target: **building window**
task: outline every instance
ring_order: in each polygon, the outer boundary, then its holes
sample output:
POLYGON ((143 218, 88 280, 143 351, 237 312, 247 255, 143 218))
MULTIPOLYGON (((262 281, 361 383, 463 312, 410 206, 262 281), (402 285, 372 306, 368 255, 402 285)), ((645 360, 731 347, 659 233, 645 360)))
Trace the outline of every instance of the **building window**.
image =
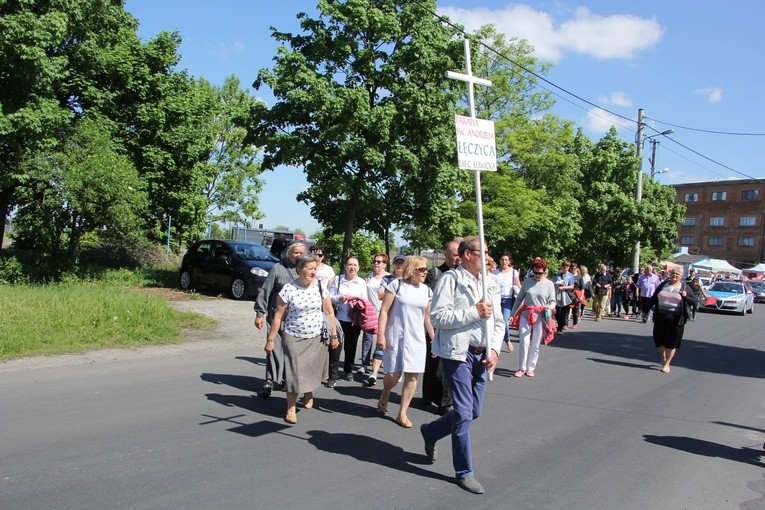
POLYGON ((743 190, 742 193, 742 199, 745 200, 757 200, 759 196, 759 190, 755 189, 753 190, 743 190))
POLYGON ((738 246, 745 247, 753 247, 755 241, 754 237, 739 237, 738 240, 738 246))
POLYGON ((688 227, 695 226, 696 226, 697 220, 696 218, 692 217, 690 218, 686 217, 684 221, 684 226, 688 227))
POLYGON ((723 191, 719 192, 713 192, 711 196, 712 201, 723 201, 727 200, 727 193, 726 191, 723 191))
POLYGON ((708 245, 711 246, 723 246, 723 238, 719 236, 708 237, 708 245))
POLYGON ((685 246, 689 246, 694 244, 695 242, 695 237, 693 236, 682 236, 680 242, 681 245, 685 246))
POLYGON ((740 217, 740 226, 744 227, 755 226, 756 224, 756 217, 752 216, 744 216, 740 217))
POLYGON ((698 202, 698 193, 688 193, 684 195, 684 202, 698 202))
POLYGON ((714 227, 721 227, 725 226, 725 218, 723 217, 712 217, 709 222, 709 226, 714 227))

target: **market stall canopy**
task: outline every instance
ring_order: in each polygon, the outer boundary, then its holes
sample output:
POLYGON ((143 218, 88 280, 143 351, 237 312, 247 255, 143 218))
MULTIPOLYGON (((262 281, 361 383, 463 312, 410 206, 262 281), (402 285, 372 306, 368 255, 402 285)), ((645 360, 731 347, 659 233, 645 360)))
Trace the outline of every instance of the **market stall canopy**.
POLYGON ((668 261, 661 261, 660 264, 662 267, 668 271, 670 271, 676 268, 682 269, 683 267, 682 265, 674 262, 668 261))
POLYGON ((765 263, 760 263, 755 266, 750 268, 748 268, 741 270, 745 273, 750 274, 765 274, 765 263))
POLYGON ((718 259, 712 259, 708 259, 699 261, 693 264, 693 267, 697 270, 705 270, 714 273, 730 273, 738 276, 742 274, 742 270, 736 268, 724 260, 718 259))

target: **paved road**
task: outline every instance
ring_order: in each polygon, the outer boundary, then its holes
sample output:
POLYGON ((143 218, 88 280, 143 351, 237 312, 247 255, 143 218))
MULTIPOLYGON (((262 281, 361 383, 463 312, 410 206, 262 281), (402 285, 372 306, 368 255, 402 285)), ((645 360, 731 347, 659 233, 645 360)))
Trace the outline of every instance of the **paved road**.
MULTIPOLYGON (((271 508, 330 509, 334 508, 479 509, 765 509, 765 333, 765 305, 757 305, 754 315, 745 317, 704 314, 686 328, 686 339, 669 376, 659 372, 648 325, 619 319, 585 320, 576 331, 567 331, 543 350, 536 379, 510 377, 517 366, 516 354, 503 353, 499 370, 488 392, 484 412, 472 429, 476 472, 488 493, 476 497, 453 485, 449 441, 439 442, 439 461, 427 464, 417 428, 405 430, 374 412, 380 387, 369 389, 356 382, 340 382, 336 390, 319 389, 314 410, 300 410, 295 427, 283 423, 284 394, 266 400, 253 396, 263 374, 261 333, 253 339, 204 342, 131 356, 82 357, 66 363, 0 365, 0 509, 188 509, 271 508)), ((435 418, 430 409, 416 408, 409 415, 416 425, 435 418)), ((249 313, 252 304, 224 302, 223 307, 249 313)))

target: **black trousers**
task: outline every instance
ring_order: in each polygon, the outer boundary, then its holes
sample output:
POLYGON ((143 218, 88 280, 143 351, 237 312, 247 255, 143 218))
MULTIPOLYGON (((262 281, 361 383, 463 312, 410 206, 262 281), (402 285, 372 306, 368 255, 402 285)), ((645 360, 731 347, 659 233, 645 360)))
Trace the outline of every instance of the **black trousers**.
POLYGON ((342 345, 338 345, 338 347, 333 349, 330 346, 329 351, 329 360, 328 381, 338 381, 339 366, 342 349, 342 345))
MULTIPOLYGON (((284 357, 283 348, 280 335, 277 334, 274 344, 274 348, 271 354, 266 354, 266 380, 278 384, 282 384, 284 381, 284 357)), ((271 329, 271 323, 267 322, 266 332, 268 336, 271 329)))
POLYGON ((562 332, 564 326, 567 326, 568 322, 568 317, 571 307, 567 305, 565 306, 556 306, 556 310, 555 319, 557 323, 557 332, 562 332))
POLYGON ((348 374, 352 372, 357 349, 358 341, 361 332, 361 328, 359 326, 355 326, 350 322, 340 321, 344 336, 344 364, 343 362, 345 374, 348 374))
POLYGON ((425 371, 422 380, 422 397, 424 401, 434 404, 440 408, 444 408, 453 405, 452 396, 447 382, 443 375, 443 369, 440 357, 431 358, 431 341, 430 337, 426 335, 426 343, 427 347, 425 371))

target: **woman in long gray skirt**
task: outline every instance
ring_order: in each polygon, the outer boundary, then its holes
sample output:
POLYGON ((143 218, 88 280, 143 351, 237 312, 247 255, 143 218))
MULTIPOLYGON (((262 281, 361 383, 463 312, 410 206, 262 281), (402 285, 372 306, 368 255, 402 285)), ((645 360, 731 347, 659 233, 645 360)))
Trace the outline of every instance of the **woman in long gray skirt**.
POLYGON ((298 260, 296 266, 298 278, 286 284, 279 293, 279 297, 273 321, 264 349, 269 354, 273 349, 276 336, 280 331, 284 353, 285 377, 285 390, 287 394, 287 411, 284 419, 288 423, 297 424, 296 407, 299 392, 304 394, 303 406, 307 409, 313 408, 313 392, 327 376, 328 368, 328 346, 322 342, 321 333, 326 312, 331 326, 330 347, 337 348, 339 344, 329 292, 322 282, 315 279, 319 260, 315 255, 303 255, 298 260))

